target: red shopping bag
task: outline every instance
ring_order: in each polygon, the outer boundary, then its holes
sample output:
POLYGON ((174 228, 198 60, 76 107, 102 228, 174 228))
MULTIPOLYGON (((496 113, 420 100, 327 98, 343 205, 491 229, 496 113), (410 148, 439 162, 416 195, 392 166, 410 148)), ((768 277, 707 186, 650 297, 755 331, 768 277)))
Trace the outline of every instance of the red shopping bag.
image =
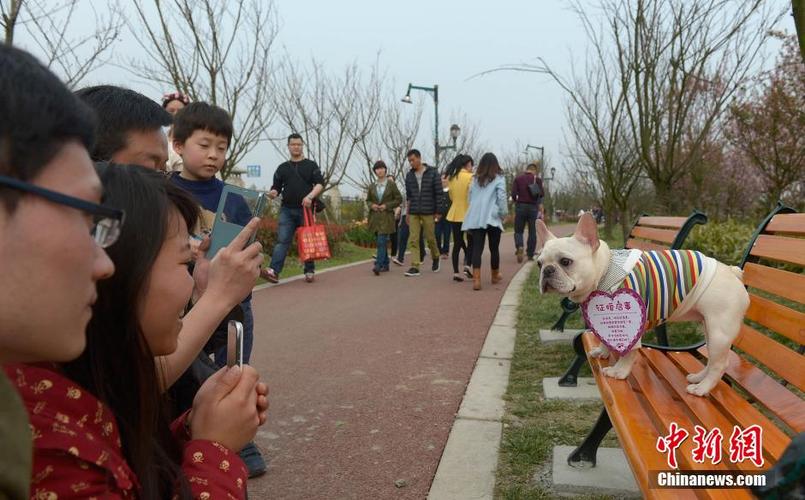
POLYGON ((301 261, 329 259, 331 255, 324 225, 316 224, 315 215, 310 208, 304 208, 304 226, 298 228, 296 233, 299 257, 301 261))

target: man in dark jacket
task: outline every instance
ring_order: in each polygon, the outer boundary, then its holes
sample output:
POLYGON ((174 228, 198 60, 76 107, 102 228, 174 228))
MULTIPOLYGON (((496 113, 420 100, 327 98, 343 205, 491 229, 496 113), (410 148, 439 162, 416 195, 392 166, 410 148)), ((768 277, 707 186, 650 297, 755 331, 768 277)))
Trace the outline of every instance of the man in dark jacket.
MULTIPOLYGON (((271 262, 265 276, 270 283, 277 283, 284 266, 286 256, 296 230, 304 224, 304 208, 314 208, 313 204, 323 190, 324 180, 318 165, 304 156, 304 142, 301 134, 293 133, 288 137, 287 144, 291 159, 281 164, 274 173, 272 187, 267 196, 273 199, 282 194, 282 204, 280 209, 277 241, 272 252, 271 262)), ((313 260, 304 262, 304 271, 305 281, 311 284, 314 280, 315 265, 313 260)))
POLYGON ((516 249, 517 262, 521 263, 524 259, 523 252, 523 242, 525 227, 528 226, 528 237, 526 251, 528 259, 533 261, 537 242, 535 222, 543 214, 542 196, 534 196, 529 186, 534 184, 538 185, 538 191, 543 192, 542 179, 537 176, 538 168, 536 164, 532 163, 527 166, 526 171, 515 178, 512 185, 511 196, 515 204, 514 238, 516 249))
POLYGON ((433 258, 432 271, 437 273, 440 268, 440 256, 435 237, 435 222, 439 220, 443 211, 443 191, 440 176, 437 169, 423 164, 419 150, 413 149, 407 153, 407 158, 411 168, 405 179, 405 186, 408 211, 408 222, 410 226, 410 247, 412 251, 412 266, 404 275, 409 276, 419 276, 419 269, 420 261, 419 254, 420 228, 422 228, 424 237, 433 258))

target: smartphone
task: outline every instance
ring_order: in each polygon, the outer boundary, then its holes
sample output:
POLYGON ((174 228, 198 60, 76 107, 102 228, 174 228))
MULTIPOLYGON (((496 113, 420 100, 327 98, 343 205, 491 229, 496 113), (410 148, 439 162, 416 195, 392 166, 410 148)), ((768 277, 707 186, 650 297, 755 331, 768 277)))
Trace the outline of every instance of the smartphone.
MULTIPOLYGON (((207 253, 207 258, 212 259, 220 249, 227 246, 236 237, 252 218, 261 216, 266 204, 266 196, 264 192, 243 188, 237 186, 226 184, 223 189, 216 213, 210 240, 210 247, 207 253)), ((251 244, 257 235, 253 235, 246 245, 251 244)))
POLYGON ((236 365, 242 367, 243 363, 243 326, 240 321, 230 320, 228 323, 227 346, 227 367, 232 367, 236 365))

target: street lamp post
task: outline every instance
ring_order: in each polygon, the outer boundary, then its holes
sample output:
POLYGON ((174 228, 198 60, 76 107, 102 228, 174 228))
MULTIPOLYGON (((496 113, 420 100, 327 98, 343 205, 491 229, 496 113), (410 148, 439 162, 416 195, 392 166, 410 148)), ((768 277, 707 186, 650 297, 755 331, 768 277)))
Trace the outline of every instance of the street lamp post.
POLYGON ((406 95, 402 98, 402 102, 410 104, 412 101, 410 96, 411 90, 419 90, 431 93, 434 103, 434 111, 435 115, 434 122, 434 136, 435 166, 439 169, 440 151, 449 149, 456 150, 456 142, 460 132, 460 128, 456 123, 450 126, 451 145, 440 146, 439 142, 439 138, 438 134, 439 128, 438 101, 438 85, 434 85, 433 87, 419 86, 409 83, 406 95))
POLYGON ((540 146, 533 146, 529 144, 528 144, 524 152, 527 154, 529 149, 535 149, 540 151, 541 155, 540 160, 540 164, 539 166, 542 171, 544 177, 545 172, 544 171, 544 147, 540 146))

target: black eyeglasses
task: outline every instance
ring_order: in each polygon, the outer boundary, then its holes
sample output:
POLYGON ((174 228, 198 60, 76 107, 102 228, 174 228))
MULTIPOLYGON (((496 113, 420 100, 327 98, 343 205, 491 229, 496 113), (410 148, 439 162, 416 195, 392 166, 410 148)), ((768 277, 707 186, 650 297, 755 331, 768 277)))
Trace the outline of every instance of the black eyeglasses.
POLYGON ((54 191, 10 177, 0 175, 0 186, 5 186, 44 198, 52 202, 80 210, 91 215, 93 219, 93 225, 90 232, 97 244, 104 249, 111 246, 119 237, 125 217, 125 211, 94 203, 54 191))

